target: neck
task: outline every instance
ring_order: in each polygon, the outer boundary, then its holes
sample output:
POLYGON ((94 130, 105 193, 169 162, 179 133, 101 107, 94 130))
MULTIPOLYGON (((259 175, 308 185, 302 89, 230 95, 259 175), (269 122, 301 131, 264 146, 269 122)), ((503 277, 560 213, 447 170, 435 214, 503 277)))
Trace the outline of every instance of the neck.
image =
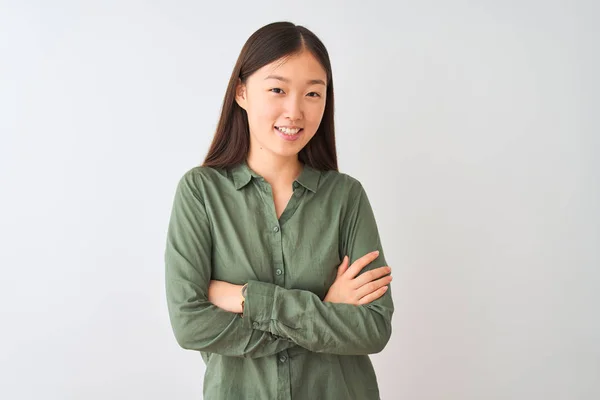
POLYGON ((298 159, 297 154, 289 157, 284 157, 273 155, 262 154, 258 156, 250 151, 247 158, 247 164, 252 170, 263 177, 268 182, 272 185, 286 185, 290 184, 299 176, 302 171, 303 167, 302 163, 298 159))

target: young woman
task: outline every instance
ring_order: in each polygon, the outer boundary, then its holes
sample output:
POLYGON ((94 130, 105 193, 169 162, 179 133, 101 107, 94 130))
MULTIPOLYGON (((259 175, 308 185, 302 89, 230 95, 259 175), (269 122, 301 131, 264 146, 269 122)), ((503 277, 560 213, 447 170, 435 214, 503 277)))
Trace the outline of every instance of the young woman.
POLYGON ((177 185, 169 226, 165 256, 168 309, 175 337, 182 348, 200 351, 206 365, 203 390, 205 400, 236 399, 311 399, 379 399, 378 383, 368 355, 382 351, 390 338, 393 309, 390 268, 386 266, 374 214, 360 181, 338 171, 334 130, 334 95, 331 65, 324 45, 309 29, 286 22, 268 24, 254 33, 244 45, 229 81, 216 134, 203 165, 187 171, 177 185))

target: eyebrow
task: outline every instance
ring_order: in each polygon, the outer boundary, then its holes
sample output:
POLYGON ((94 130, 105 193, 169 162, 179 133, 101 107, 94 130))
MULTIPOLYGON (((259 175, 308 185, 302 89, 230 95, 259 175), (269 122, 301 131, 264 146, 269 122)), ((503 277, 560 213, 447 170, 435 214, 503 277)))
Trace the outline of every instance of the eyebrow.
MULTIPOLYGON (((288 83, 290 82, 290 80, 281 76, 275 75, 270 75, 265 78, 265 80, 272 79, 273 79, 288 83)), ((318 84, 326 85, 324 81, 320 79, 313 79, 307 81, 307 84, 311 85, 318 84)))

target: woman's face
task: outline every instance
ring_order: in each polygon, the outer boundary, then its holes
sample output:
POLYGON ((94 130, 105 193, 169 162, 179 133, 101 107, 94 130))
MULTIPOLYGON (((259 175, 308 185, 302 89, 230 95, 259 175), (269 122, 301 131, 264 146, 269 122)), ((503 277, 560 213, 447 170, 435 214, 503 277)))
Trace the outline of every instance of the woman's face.
POLYGON ((257 155, 265 152, 284 157, 295 156, 314 136, 320 124, 324 111, 326 99, 326 72, 314 56, 308 50, 285 59, 276 61, 261 68, 247 78, 245 85, 239 83, 236 95, 236 102, 247 112, 250 132, 250 152, 257 155))

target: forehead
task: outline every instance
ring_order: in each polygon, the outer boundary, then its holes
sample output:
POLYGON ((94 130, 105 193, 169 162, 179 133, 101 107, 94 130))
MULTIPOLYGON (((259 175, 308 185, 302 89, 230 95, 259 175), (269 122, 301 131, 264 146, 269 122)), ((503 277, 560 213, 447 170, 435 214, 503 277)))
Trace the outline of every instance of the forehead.
POLYGON ((301 53, 283 57, 273 62, 262 67, 252 75, 262 81, 269 76, 276 75, 287 79, 293 83, 304 83, 305 81, 319 79, 326 81, 327 74, 325 70, 317 59, 308 50, 301 53))

